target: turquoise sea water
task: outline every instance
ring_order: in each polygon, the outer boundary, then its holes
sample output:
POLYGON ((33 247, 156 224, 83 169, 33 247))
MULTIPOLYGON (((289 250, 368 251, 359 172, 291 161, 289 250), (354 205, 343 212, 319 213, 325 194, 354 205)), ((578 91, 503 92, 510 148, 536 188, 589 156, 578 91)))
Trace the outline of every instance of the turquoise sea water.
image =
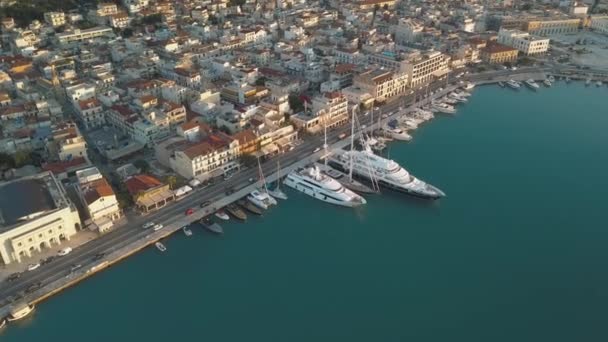
POLYGON ((226 223, 224 237, 215 237, 198 228, 190 239, 178 233, 165 243, 169 250, 163 254, 151 248, 42 303, 28 321, 12 325, 0 334, 0 342, 71 341, 530 341, 608 341, 608 89, 561 83, 550 89, 513 91, 496 87, 480 87, 454 117, 439 117, 417 131, 411 144, 393 143, 389 154, 416 175, 443 189, 449 196, 434 204, 387 192, 368 198, 368 205, 356 210, 334 207, 290 190, 290 199, 259 218, 251 218, 247 224, 226 223))

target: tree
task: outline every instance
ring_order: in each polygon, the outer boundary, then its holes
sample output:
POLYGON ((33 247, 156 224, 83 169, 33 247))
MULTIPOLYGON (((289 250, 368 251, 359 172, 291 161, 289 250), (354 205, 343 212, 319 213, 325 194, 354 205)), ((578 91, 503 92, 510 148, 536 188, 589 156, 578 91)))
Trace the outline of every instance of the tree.
POLYGON ((28 164, 31 164, 32 161, 31 156, 29 151, 17 151, 14 155, 14 159, 15 167, 17 167, 18 168, 28 164))
POLYGON ((14 168, 15 166, 15 161, 13 157, 9 155, 4 153, 0 153, 0 169, 7 169, 14 168))
POLYGON ((301 100, 299 96, 291 94, 293 95, 289 95, 288 100, 290 107, 294 113, 301 112, 304 108, 304 103, 302 99, 301 100))
POLYGON ((141 173, 147 173, 150 171, 150 167, 149 163, 145 160, 141 159, 137 159, 133 164, 136 168, 140 170, 141 173))
POLYGON ((122 37, 127 38, 132 37, 134 32, 132 28, 128 28, 128 27, 123 30, 122 29, 121 35, 122 37))
POLYGON ((154 14, 146 16, 142 18, 142 23, 145 24, 150 25, 154 25, 161 22, 162 20, 162 15, 158 13, 156 14, 154 14))
POLYGON ((256 165, 257 165, 257 157, 251 154, 245 154, 241 156, 240 159, 241 164, 247 167, 252 167, 256 165))
POLYGON ((177 182, 177 180, 176 176, 172 175, 170 175, 165 178, 165 182, 169 185, 170 189, 172 189, 173 190, 177 182))
POLYGON ((259 77, 255 82, 255 85, 260 86, 264 86, 266 81, 267 81, 267 78, 264 76, 259 77))

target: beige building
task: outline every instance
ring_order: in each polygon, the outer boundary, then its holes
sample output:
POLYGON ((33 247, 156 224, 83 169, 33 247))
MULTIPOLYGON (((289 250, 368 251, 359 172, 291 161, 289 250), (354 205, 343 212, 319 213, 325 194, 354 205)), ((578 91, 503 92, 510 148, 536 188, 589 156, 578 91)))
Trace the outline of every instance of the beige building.
POLYGON ((498 43, 488 43, 488 44, 481 52, 481 56, 483 61, 490 64, 501 64, 509 62, 510 63, 515 62, 517 59, 519 51, 512 47, 498 43))
POLYGON ((360 74, 354 76, 353 81, 356 88, 360 89, 364 92, 370 94, 372 98, 378 101, 383 101, 397 95, 405 94, 408 90, 407 84, 408 82, 408 75, 403 73, 396 73, 392 71, 388 71, 383 69, 374 69, 365 71, 360 74))
POLYGON ((403 68, 403 70, 408 77, 407 84, 410 88, 418 88, 431 82, 435 79, 445 76, 449 71, 449 56, 437 51, 422 53, 416 52, 409 55, 403 68))
POLYGON ((312 101, 312 110, 309 112, 304 112, 291 116, 291 121, 297 128, 302 129, 312 134, 321 133, 325 128, 329 129, 343 124, 347 122, 349 118, 348 109, 348 101, 342 93, 338 92, 330 92, 320 96, 314 97, 312 101))
POLYGON ((45 22, 54 27, 56 27, 61 26, 66 24, 65 14, 62 12, 45 12, 44 14, 44 18, 45 22))
POLYGON ((57 34, 56 36, 60 44, 66 44, 74 42, 79 42, 91 39, 102 37, 110 37, 114 35, 112 28, 106 27, 94 27, 89 29, 75 29, 75 30, 57 34))
POLYGON ((589 21, 589 27, 595 31, 599 33, 608 34, 608 16, 591 16, 590 20, 589 21))
POLYGON ((562 19, 550 19, 546 20, 542 19, 538 19, 528 20, 524 25, 524 30, 532 34, 543 36, 553 35, 557 34, 574 33, 578 31, 582 23, 582 19, 578 18, 564 18, 562 19))
POLYGON ((91 167, 76 172, 76 176, 78 180, 78 187, 81 200, 88 214, 88 220, 84 222, 88 227, 101 233, 109 231, 113 226, 113 222, 119 219, 122 215, 119 205, 113 190, 109 184, 96 167, 91 167))
POLYGON ((515 48, 523 54, 526 55, 539 55, 544 54, 548 51, 550 39, 530 35, 529 33, 517 30, 511 30, 501 29, 498 34, 497 41, 498 43, 515 48))
POLYGON ((69 121, 53 126, 52 139, 47 144, 47 148, 50 154, 57 157, 60 161, 67 161, 78 158, 84 158, 88 160, 86 141, 82 135, 74 122, 69 121))
POLYGON ((188 142, 171 147, 175 149, 173 154, 169 159, 170 167, 181 176, 187 179, 191 179, 196 178, 202 181, 211 178, 219 176, 238 168, 239 145, 238 141, 223 133, 219 132, 205 137, 198 142, 192 143, 188 142))
POLYGON ((55 178, 51 172, 45 172, 34 176, 23 178, 0 184, 0 264, 7 264, 15 262, 20 262, 24 259, 33 257, 42 250, 53 248, 59 249, 62 242, 68 240, 81 228, 81 224, 77 209, 70 201, 61 183, 55 178))

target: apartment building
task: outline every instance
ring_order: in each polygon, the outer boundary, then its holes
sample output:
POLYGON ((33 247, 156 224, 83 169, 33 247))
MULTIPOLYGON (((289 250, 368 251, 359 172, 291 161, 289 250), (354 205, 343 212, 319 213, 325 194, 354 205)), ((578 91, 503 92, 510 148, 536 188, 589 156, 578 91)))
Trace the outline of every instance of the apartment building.
POLYGON ((96 167, 91 167, 82 170, 76 171, 76 177, 78 181, 78 193, 85 209, 88 215, 85 225, 90 229, 98 231, 100 233, 104 233, 112 229, 114 222, 123 216, 114 192, 111 186, 96 167))
POLYGON ((398 23, 394 28, 395 36, 395 42, 398 44, 405 45, 413 43, 418 41, 421 39, 424 28, 423 22, 417 19, 401 18, 398 23))
POLYGON ((589 27, 595 31, 600 33, 607 34, 608 34, 608 16, 592 16, 590 19, 589 27))
POLYGON ((547 36, 551 35, 560 34, 574 33, 578 31, 583 21, 579 18, 564 18, 562 19, 538 19, 528 20, 524 25, 524 30, 532 34, 543 36, 547 36))
POLYGON ((113 32, 112 28, 104 27, 94 27, 89 29, 76 29, 62 33, 58 33, 56 36, 60 44, 66 44, 76 42, 80 42, 85 41, 91 39, 102 37, 109 37, 113 36, 113 32))
POLYGON ((429 83, 435 79, 440 78, 447 74, 449 71, 449 57, 440 52, 434 51, 432 52, 420 53, 418 52, 410 54, 407 59, 402 70, 408 77, 407 85, 411 88, 417 88, 429 83))
POLYGON ((66 24, 66 20, 65 15, 63 12, 45 12, 43 16, 44 16, 44 18, 45 22, 54 27, 58 27, 66 24))
POLYGON ((290 117, 291 122, 299 129, 305 130, 307 132, 313 134, 321 133, 325 128, 329 129, 343 124, 349 120, 348 107, 348 102, 345 96, 340 92, 329 92, 322 95, 316 96, 312 99, 312 110, 295 114, 290 117))
POLYGON ((502 64, 507 62, 511 63, 516 61, 519 53, 518 49, 509 46, 494 42, 490 42, 481 51, 481 57, 484 62, 492 64, 502 64))
POLYGON ((238 168, 239 145, 238 141, 223 133, 218 132, 210 135, 195 143, 190 143, 177 147, 173 154, 169 159, 170 165, 173 170, 186 179, 191 179, 195 178, 202 181, 223 175, 238 168))
POLYGON ((77 106, 75 106, 75 110, 80 120, 84 125, 86 129, 91 129, 103 126, 106 122, 105 117, 105 113, 101 101, 95 98, 90 98, 90 99, 79 101, 77 106))
POLYGON ((354 86, 371 95, 376 101, 383 101, 395 96, 405 94, 408 90, 408 75, 403 73, 395 73, 395 72, 382 69, 369 69, 353 77, 354 86))
POLYGON ((56 156, 61 161, 69 161, 76 158, 84 158, 88 161, 87 149, 87 145, 77 126, 74 122, 68 121, 56 125, 52 127, 52 131, 50 139, 47 144, 47 149, 52 156, 56 156))
POLYGON ((539 55, 544 54, 548 51, 550 39, 530 35, 529 33, 517 30, 511 30, 501 29, 498 34, 497 41, 498 43, 515 48, 523 54, 526 55, 539 55))

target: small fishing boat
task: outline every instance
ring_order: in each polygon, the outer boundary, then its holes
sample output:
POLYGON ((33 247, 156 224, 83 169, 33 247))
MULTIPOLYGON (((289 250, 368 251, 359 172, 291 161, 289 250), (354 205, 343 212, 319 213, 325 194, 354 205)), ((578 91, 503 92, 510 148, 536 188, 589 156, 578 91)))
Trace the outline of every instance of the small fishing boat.
POLYGON ((222 210, 218 210, 215 214, 215 216, 222 220, 226 220, 225 221, 229 220, 230 217, 229 216, 226 212, 222 210))
POLYGON ((7 319, 8 322, 15 321, 23 318, 30 314, 35 308, 34 304, 29 305, 25 303, 22 304, 22 305, 18 307, 11 310, 10 314, 7 319))
POLYGON ((168 249, 160 242, 156 242, 155 245, 158 250, 162 252, 164 252, 168 249))
POLYGON ((543 83, 546 87, 550 87, 552 86, 552 82, 550 80, 546 79, 544 81, 543 79, 543 83))
POLYGON ((248 211, 253 214, 258 215, 262 215, 263 213, 262 209, 256 206, 247 200, 242 199, 237 202, 240 206, 248 211))
POLYGON ((190 235, 191 237, 193 233, 192 232, 188 227, 184 226, 182 229, 185 235, 189 237, 190 235))
POLYGON ((210 218, 207 217, 200 220, 201 225, 206 229, 211 232, 215 234, 223 234, 223 228, 217 223, 212 221, 210 218))
POLYGON ((226 208, 226 210, 229 214, 238 219, 243 221, 247 219, 247 214, 236 205, 234 204, 229 204, 226 208))
POLYGON ((504 82, 500 81, 499 80, 498 85, 503 88, 505 87, 505 86, 504 82))

